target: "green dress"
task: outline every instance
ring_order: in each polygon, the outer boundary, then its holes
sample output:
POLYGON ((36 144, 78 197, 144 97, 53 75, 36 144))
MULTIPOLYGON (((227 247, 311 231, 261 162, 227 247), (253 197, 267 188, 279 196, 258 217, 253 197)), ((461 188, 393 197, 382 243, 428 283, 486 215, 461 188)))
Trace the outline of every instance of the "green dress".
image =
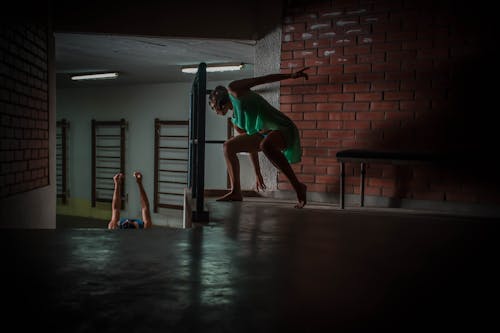
POLYGON ((268 103, 261 95, 251 91, 238 99, 230 94, 229 95, 233 108, 233 115, 232 122, 240 128, 245 130, 248 135, 252 135, 257 133, 262 130, 278 130, 282 132, 285 138, 287 147, 282 151, 289 162, 290 163, 296 163, 301 161, 302 151, 300 143, 300 138, 298 129, 291 119, 268 103))

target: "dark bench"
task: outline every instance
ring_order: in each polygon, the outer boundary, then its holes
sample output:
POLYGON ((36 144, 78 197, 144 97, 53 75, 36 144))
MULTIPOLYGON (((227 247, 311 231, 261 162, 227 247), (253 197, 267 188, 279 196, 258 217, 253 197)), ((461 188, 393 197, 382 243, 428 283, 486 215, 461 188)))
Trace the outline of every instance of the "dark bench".
POLYGON ((344 166, 346 162, 355 162, 360 163, 361 167, 360 176, 360 206, 364 207, 364 193, 366 169, 366 163, 380 163, 397 165, 414 164, 428 164, 443 161, 444 157, 439 154, 427 152, 416 152, 394 151, 369 150, 361 149, 350 149, 348 150, 343 150, 336 153, 336 157, 340 164, 340 208, 344 210, 345 182, 345 168, 344 166))

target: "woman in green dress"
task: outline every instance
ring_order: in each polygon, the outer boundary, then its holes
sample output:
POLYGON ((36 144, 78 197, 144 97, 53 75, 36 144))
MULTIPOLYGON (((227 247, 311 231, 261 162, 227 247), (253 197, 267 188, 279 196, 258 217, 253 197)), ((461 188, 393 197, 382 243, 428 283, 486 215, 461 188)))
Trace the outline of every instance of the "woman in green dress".
POLYGON ((262 151, 275 167, 285 174, 297 194, 297 201, 296 208, 303 208, 307 201, 306 197, 307 189, 306 185, 298 180, 290 164, 300 162, 302 154, 298 129, 291 119, 268 103, 262 96, 251 90, 253 86, 289 79, 303 78, 308 79, 308 75, 304 72, 308 67, 290 74, 273 74, 252 78, 237 80, 230 83, 228 87, 218 86, 211 92, 209 99, 210 106, 220 115, 226 115, 229 110, 233 110, 232 123, 239 134, 224 143, 224 153, 231 184, 231 190, 217 201, 239 201, 243 199, 241 190, 239 161, 236 153, 249 152, 255 170, 256 178, 256 191, 265 190, 266 186, 261 173, 257 152, 262 151))

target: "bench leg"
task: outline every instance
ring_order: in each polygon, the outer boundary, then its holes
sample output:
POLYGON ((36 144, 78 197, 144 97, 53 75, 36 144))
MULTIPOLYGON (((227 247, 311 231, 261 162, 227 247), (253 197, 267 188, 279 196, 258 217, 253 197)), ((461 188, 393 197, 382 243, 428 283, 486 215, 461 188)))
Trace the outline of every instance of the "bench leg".
POLYGON ((340 165, 340 208, 343 209, 344 209, 344 193, 345 189, 344 185, 345 179, 345 173, 344 162, 341 162, 340 165))
POLYGON ((363 207, 364 205, 364 199, 365 181, 365 176, 366 172, 365 163, 362 162, 361 165, 361 169, 360 174, 361 172, 360 189, 360 207, 363 207))

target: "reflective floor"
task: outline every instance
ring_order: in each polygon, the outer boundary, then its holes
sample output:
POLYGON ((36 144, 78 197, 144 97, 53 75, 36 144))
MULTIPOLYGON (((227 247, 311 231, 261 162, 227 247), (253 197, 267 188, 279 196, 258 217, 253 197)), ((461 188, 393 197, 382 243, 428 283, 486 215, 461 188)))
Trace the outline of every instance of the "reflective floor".
POLYGON ((2 254, 2 325, 20 331, 31 328, 62 332, 351 332, 383 331, 407 332, 463 329, 476 332, 498 328, 499 274, 497 270, 499 247, 498 220, 478 219, 407 213, 401 211, 345 210, 311 206, 299 211, 287 203, 248 201, 240 203, 222 203, 209 201, 210 224, 189 229, 163 228, 137 231, 96 228, 67 228, 52 230, 1 230, 0 247, 2 254))

